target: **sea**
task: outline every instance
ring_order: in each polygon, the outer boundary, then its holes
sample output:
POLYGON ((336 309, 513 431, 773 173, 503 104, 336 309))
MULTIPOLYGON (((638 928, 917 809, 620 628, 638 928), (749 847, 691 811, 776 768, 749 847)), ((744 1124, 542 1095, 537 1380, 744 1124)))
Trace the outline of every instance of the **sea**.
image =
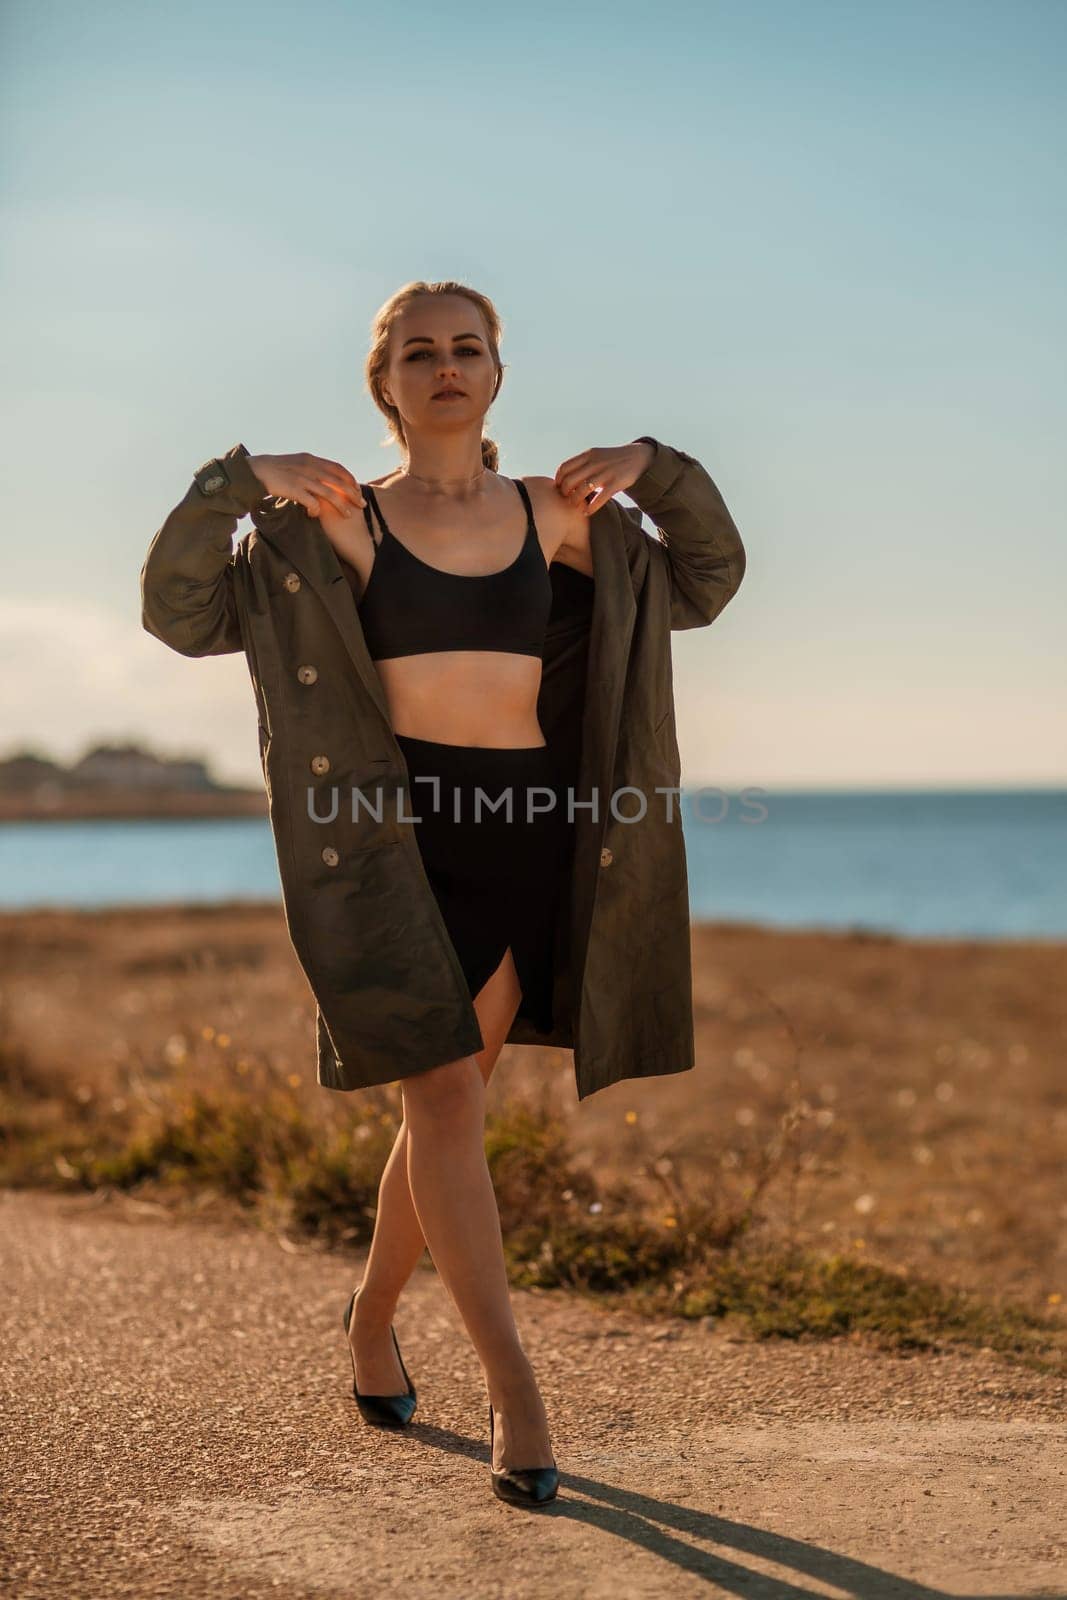
MULTIPOLYGON (((741 795, 684 789, 679 801, 687 855, 691 917, 793 929, 858 930, 915 936, 987 939, 1067 939, 1067 789, 986 790, 790 791, 764 788, 741 795)), ((280 885, 272 835, 266 818, 0 823, 0 906, 7 910, 61 907, 91 909, 232 901, 280 901, 280 885)), ((619 826, 614 855, 626 848, 628 830, 640 831, 640 820, 619 826)), ((635 800, 619 800, 620 815, 633 811, 635 800)))

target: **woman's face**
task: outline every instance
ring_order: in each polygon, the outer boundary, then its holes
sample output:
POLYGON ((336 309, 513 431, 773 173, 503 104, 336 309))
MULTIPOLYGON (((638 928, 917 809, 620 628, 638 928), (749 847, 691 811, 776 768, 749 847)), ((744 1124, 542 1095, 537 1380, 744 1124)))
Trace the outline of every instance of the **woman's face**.
POLYGON ((493 399, 496 372, 481 311, 464 296, 423 296, 408 304, 397 316, 390 331, 389 358, 383 378, 384 397, 399 410, 406 432, 481 423, 493 399), (437 398, 441 390, 459 391, 452 398, 437 398))

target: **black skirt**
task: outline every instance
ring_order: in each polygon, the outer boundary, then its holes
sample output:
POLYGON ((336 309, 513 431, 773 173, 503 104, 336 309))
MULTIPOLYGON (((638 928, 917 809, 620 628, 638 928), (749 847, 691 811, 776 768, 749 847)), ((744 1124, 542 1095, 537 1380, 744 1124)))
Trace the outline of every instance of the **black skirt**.
POLYGON ((497 748, 446 744, 396 734, 408 767, 410 783, 403 800, 406 814, 413 819, 423 864, 474 1000, 511 947, 522 993, 518 1009, 540 1032, 549 1033, 553 1026, 554 936, 570 841, 565 794, 547 746, 497 748))

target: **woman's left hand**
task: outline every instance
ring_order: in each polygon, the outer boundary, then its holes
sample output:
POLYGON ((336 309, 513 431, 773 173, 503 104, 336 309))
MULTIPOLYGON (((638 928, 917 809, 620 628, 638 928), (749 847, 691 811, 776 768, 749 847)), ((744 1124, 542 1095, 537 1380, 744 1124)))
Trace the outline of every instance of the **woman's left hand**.
POLYGON ((627 490, 648 467, 655 454, 654 447, 640 440, 619 447, 594 447, 565 460, 557 469, 555 476, 556 486, 563 498, 587 516, 592 516, 616 493, 627 490))

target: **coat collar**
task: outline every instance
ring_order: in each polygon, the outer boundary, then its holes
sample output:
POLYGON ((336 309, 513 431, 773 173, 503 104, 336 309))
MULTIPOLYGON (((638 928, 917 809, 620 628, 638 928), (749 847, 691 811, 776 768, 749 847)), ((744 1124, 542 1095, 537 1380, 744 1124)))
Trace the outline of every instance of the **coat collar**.
MULTIPOLYGON (((640 532, 639 515, 611 499, 590 519, 590 531, 594 592, 590 632, 590 674, 599 694, 606 696, 604 730, 613 748, 629 650, 636 613, 636 599, 648 560, 646 536, 640 532)), ((321 599, 337 626, 359 678, 391 730, 391 718, 380 679, 368 651, 355 600, 336 553, 320 524, 299 502, 269 496, 250 514, 261 538, 290 565, 321 599)))

